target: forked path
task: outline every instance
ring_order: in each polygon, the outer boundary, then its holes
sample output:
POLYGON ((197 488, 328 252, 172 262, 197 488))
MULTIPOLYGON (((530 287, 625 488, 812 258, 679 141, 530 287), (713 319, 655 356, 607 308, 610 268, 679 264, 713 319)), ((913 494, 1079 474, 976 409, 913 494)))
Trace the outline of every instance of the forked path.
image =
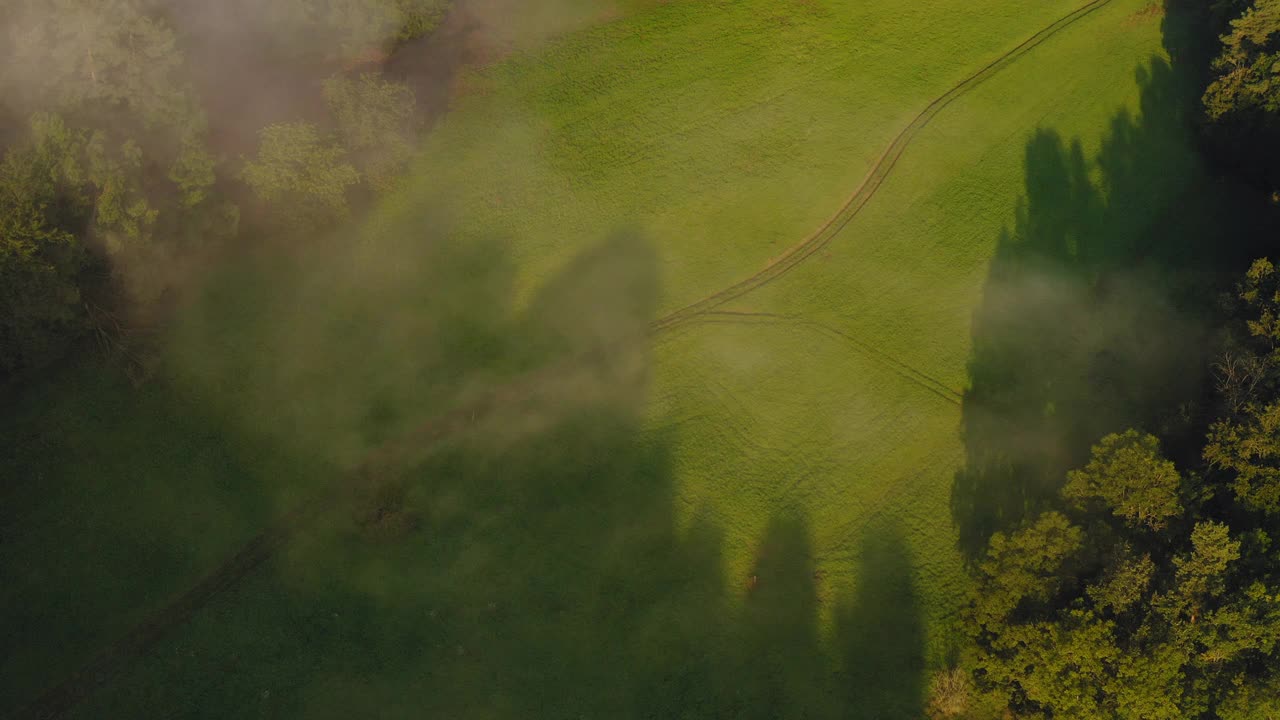
MULTIPOLYGON (((324 502, 314 499, 284 517, 281 522, 258 535, 209 574, 147 618, 114 643, 100 651, 80 669, 45 692, 17 716, 44 719, 62 718, 99 688, 121 675, 135 659, 145 654, 173 630, 188 621, 214 598, 233 588, 276 553, 324 502)), ((1092 0, 1032 35, 935 98, 900 131, 838 211, 817 230, 751 276, 651 322, 650 335, 667 331, 782 277, 826 245, 857 216, 887 179, 910 143, 939 112, 991 76, 1059 32, 1113 0, 1092 0)), ((492 392, 473 403, 427 421, 403 437, 374 451, 357 472, 393 459, 410 446, 421 448, 461 431, 492 412, 533 395, 566 366, 562 363, 531 373, 492 392)), ((956 402, 955 391, 893 358, 886 359, 949 402, 956 402)))
POLYGON ((930 121, 947 106, 973 89, 1001 69, 1032 50, 1050 37, 1111 2, 1113 0, 1093 0, 1044 28, 958 83, 927 105, 893 140, 879 157, 862 181, 833 216, 813 233, 754 274, 730 286, 670 313, 654 322, 651 329, 658 331, 671 327, 740 297, 781 277, 823 248, 857 216, 884 183, 911 142, 930 121))

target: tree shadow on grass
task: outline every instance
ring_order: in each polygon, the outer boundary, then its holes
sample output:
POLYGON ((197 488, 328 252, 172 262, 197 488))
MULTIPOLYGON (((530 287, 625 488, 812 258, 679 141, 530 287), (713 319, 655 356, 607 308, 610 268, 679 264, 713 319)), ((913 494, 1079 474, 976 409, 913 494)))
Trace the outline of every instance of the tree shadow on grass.
POLYGON ((353 519, 318 527, 240 592, 223 597, 85 709, 89 716, 130 716, 142 711, 176 717, 404 717, 863 718, 917 720, 921 706, 923 631, 910 558, 896 530, 869 531, 858 544, 858 585, 847 601, 836 600, 835 637, 825 643, 818 618, 826 593, 815 563, 808 520, 801 512, 779 512, 764 531, 750 578, 726 578, 721 530, 708 513, 696 513, 687 526, 677 522, 669 434, 641 430, 637 386, 644 386, 645 372, 609 373, 618 392, 594 392, 528 431, 500 433, 485 428, 437 449, 404 476, 410 489, 405 506, 420 522, 399 534, 371 536, 353 519))
POLYGON ((925 640, 919 596, 913 573, 914 562, 902 531, 896 522, 890 519, 865 533, 860 544, 856 588, 849 603, 838 608, 837 635, 844 654, 843 665, 848 676, 848 717, 869 720, 914 720, 924 717, 923 704, 926 666, 923 651, 925 640))
POLYGON ((798 512, 787 512, 775 516, 770 522, 756 551, 756 563, 747 582, 748 591, 737 624, 739 664, 733 678, 740 689, 724 715, 745 718, 771 718, 793 716, 828 717, 832 707, 829 664, 819 641, 817 587, 809 527, 806 518, 798 512))
POLYGON ((868 531, 858 544, 857 586, 848 601, 835 598, 833 637, 822 633, 823 604, 832 593, 815 571, 810 528, 803 512, 778 512, 762 536, 752 578, 727 578, 721 530, 707 511, 682 524, 672 459, 673 435, 648 424, 649 324, 657 306, 657 259, 646 237, 622 231, 576 258, 524 303, 515 302, 514 273, 499 242, 459 243, 446 231, 424 232, 415 216, 381 221, 379 236, 316 244, 306 254, 270 258, 212 281, 172 335, 165 380, 189 405, 318 471, 308 482, 279 491, 282 516, 301 504, 316 508, 292 529, 290 543, 231 591, 219 594, 78 709, 82 717, 604 717, 919 718, 924 634, 909 555, 896 529, 868 531), (461 413, 450 433, 420 433, 425 422, 461 413))
POLYGON ((1012 228, 1001 230, 981 305, 974 314, 969 389, 964 396, 962 430, 968 457, 953 486, 952 511, 963 552, 971 561, 979 557, 991 533, 1012 527, 1051 504, 1067 470, 1084 462, 1090 446, 1105 434, 1134 426, 1161 435, 1173 456, 1188 452, 1203 418, 1196 404, 1201 396, 1214 291, 1240 262, 1242 252, 1233 230, 1254 220, 1232 198, 1232 188, 1208 175, 1193 148, 1190 123, 1197 95, 1186 73, 1155 57, 1136 71, 1141 103, 1137 115, 1124 110, 1114 115, 1097 155, 1088 159, 1079 140, 1068 142, 1052 130, 1038 129, 1026 143, 1026 187, 1012 228))
POLYGON ((0 716, 9 717, 53 684, 69 676, 87 660, 204 576, 209 569, 274 521, 282 488, 307 485, 309 477, 330 470, 319 460, 285 453, 160 382, 137 388, 120 373, 90 362, 63 367, 7 398, 0 424, 0 562, 6 580, 0 598, 0 716))

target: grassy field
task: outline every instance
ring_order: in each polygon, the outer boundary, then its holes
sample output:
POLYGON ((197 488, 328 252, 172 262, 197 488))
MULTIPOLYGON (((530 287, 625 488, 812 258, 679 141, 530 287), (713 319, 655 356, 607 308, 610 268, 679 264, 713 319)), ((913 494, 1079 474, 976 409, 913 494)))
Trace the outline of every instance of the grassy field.
POLYGON ((349 717, 377 710, 378 717, 920 717, 929 671, 949 660, 966 556, 987 532, 1019 518, 1100 433, 1132 424, 1167 427, 1179 421, 1150 411, 1152 397, 1186 396, 1201 326, 1190 298, 1207 268, 1199 251, 1223 190, 1207 183, 1190 148, 1184 80, 1162 45, 1163 12, 1143 0, 1114 0, 1070 25, 950 104, 914 139, 872 201, 831 243, 785 277, 640 344, 647 322, 751 274, 823 224, 852 193, 896 134, 933 99, 1081 3, 946 0, 923 7, 821 0, 623 4, 612 18, 464 75, 454 108, 429 135, 411 183, 359 229, 360 244, 319 243, 298 266, 236 269, 189 312, 174 335, 166 380, 138 393, 90 379, 25 395, 10 422, 17 489, 4 499, 4 567, 22 569, 0 594, 6 634, 0 713, 24 704, 311 491, 422 420, 532 374, 539 382, 467 418, 467 432, 395 466, 366 472, 325 506, 267 566, 215 600, 77 710, 80 717, 349 717), (1163 226, 1164 207, 1205 207, 1205 225, 1163 226))

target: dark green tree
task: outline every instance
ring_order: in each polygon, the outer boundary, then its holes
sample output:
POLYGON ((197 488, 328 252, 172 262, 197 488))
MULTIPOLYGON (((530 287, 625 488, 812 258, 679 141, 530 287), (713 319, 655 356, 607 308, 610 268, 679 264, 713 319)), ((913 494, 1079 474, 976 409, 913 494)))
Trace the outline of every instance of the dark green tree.
POLYGON ((247 25, 262 32, 261 39, 271 45, 273 50, 292 60, 313 63, 361 63, 380 60, 398 44, 430 33, 441 23, 451 0, 277 0, 273 3, 254 0, 226 0, 235 15, 244 18, 247 25))
POLYGON ((75 182, 93 205, 92 219, 82 231, 85 241, 112 259, 112 269, 134 300, 146 302, 157 296, 174 273, 175 258, 188 251, 196 230, 225 236, 235 226, 214 227, 213 219, 226 224, 235 216, 213 193, 218 161, 206 144, 206 119, 186 78, 185 62, 175 34, 165 18, 167 4, 158 0, 16 0, 0 44, 0 96, 15 116, 56 113, 78 135, 75 182))
POLYGON ((1280 363, 1280 278, 1273 263, 1268 259, 1262 258, 1253 262, 1238 289, 1238 295, 1244 304, 1245 324, 1249 335, 1262 346, 1261 351, 1269 362, 1275 364, 1280 363))
POLYGON ((295 228, 312 228, 345 218, 348 212, 347 190, 361 180, 358 171, 348 162, 344 149, 324 139, 316 127, 309 123, 296 122, 275 124, 261 130, 259 151, 256 157, 245 164, 242 176, 257 198, 270 207, 279 220, 295 228))
POLYGON ((393 188, 409 162, 416 133, 414 94, 406 85, 386 80, 378 75, 367 73, 353 79, 338 74, 324 81, 323 92, 335 122, 340 140, 355 164, 374 189, 384 191, 393 188))
POLYGON ((1241 13, 1229 22, 1229 30, 1221 39, 1221 50, 1212 63, 1212 80, 1205 91, 1203 98, 1215 155, 1226 161, 1244 178, 1264 185, 1266 190, 1274 193, 1280 180, 1280 164, 1276 160, 1280 145, 1280 83, 1276 80, 1280 69, 1280 0, 1259 0, 1249 3, 1238 0, 1224 0, 1214 5, 1211 15, 1241 13))
POLYGON ((1173 463, 1160 457, 1159 442, 1155 437, 1131 430, 1104 437, 1095 449, 1092 460, 1083 469, 1069 472, 1062 492, 1065 499, 1084 510, 1095 506, 1112 513, 1133 526, 1159 529, 1171 518, 1182 513, 1179 495, 1181 479, 1173 463))
POLYGON ((73 180, 81 173, 76 156, 80 140, 55 118, 45 118, 36 123, 31 139, 24 145, 8 150, 0 161, 0 379, 33 370, 57 358, 85 327, 85 315, 80 292, 80 276, 87 260, 86 251, 73 231, 87 220, 88 205, 73 180))
POLYGON ((1255 404, 1248 405, 1240 417, 1216 422, 1212 425, 1204 452, 1204 457, 1211 467, 1226 472, 1231 479, 1231 487, 1239 501, 1248 508, 1268 513, 1280 513, 1280 402, 1259 406, 1255 404))
POLYGON ((1280 110, 1280 89, 1276 77, 1280 64, 1280 0, 1257 0, 1238 18, 1231 21, 1231 31, 1222 38, 1223 50, 1213 62, 1215 77, 1206 90, 1204 100, 1209 117, 1215 119, 1228 115, 1255 112, 1274 113, 1280 110))
POLYGON ((1280 601, 1270 564, 1245 557, 1245 544, 1221 521, 1191 519, 1208 508, 1187 509, 1179 499, 1179 473, 1159 452, 1155 438, 1131 431, 1102 439, 1084 470, 1072 472, 1062 495, 1073 504, 1079 523, 1058 512, 1047 512, 1017 532, 993 535, 984 561, 978 566, 974 596, 966 613, 976 648, 975 677, 983 691, 997 694, 1009 709, 1022 715, 1055 719, 1118 718, 1138 720, 1172 720, 1201 717, 1244 717, 1238 709, 1276 685, 1276 650, 1280 642, 1280 601), (1107 522, 1112 516, 1122 517, 1124 523, 1107 522))
POLYGON ((1249 367, 1246 382, 1219 383, 1220 392, 1231 393, 1227 415, 1211 425, 1203 455, 1210 468, 1222 474, 1239 502, 1248 509, 1271 514, 1280 513, 1280 401, 1275 397, 1280 387, 1280 276, 1269 259, 1259 259, 1252 264, 1237 290, 1245 333, 1234 343, 1242 347, 1232 357, 1234 364, 1249 367))
POLYGON ((17 0, 16 18, 8 25, 0 82, 9 103, 25 109, 41 109, 63 113, 108 114, 136 118, 149 127, 181 127, 196 110, 194 100, 182 81, 182 58, 174 34, 160 13, 160 3, 150 0, 17 0))

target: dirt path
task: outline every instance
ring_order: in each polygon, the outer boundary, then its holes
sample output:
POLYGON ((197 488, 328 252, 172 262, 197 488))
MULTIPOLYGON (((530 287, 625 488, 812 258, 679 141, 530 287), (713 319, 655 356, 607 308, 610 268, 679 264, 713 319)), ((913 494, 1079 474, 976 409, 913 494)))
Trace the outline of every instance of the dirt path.
MULTIPOLYGON (((17 717, 47 719, 62 718, 96 690, 115 679, 171 631, 185 623, 218 595, 233 588, 287 543, 291 535, 353 479, 373 468, 392 465, 410 452, 416 452, 487 417, 495 410, 521 401, 582 359, 577 357, 528 374, 463 407, 429 420, 404 436, 375 450, 357 471, 285 517, 279 524, 261 533, 208 575, 91 659, 82 668, 45 692, 17 717)), ((650 336, 678 327, 783 276, 825 246, 858 215, 886 180, 913 139, 939 112, 995 73, 1066 28, 1112 1, 1092 0, 1033 35, 934 99, 897 135, 840 209, 820 228, 750 277, 657 319, 650 326, 650 336)), ((950 402, 958 402, 955 391, 939 381, 887 355, 880 359, 908 378, 950 402)), ((867 344, 841 331, 800 318, 759 314, 763 318, 815 324, 865 348, 867 344)), ((448 68, 436 81, 437 87, 447 87, 457 67, 448 68)), ((464 40, 469 31, 460 25, 458 38, 441 40, 442 47, 464 40)))
POLYGON ((821 250, 861 212, 891 173, 908 146, 938 113, 1004 67, 1026 54, 1052 36, 1111 2, 1111 0, 1093 0, 1033 35, 1011 50, 1000 56, 935 99, 912 120, 894 139, 881 155, 860 184, 836 213, 811 235, 785 252, 756 273, 735 284, 670 313, 654 322, 654 330, 659 331, 678 324, 742 296, 783 276, 815 253, 821 250))

